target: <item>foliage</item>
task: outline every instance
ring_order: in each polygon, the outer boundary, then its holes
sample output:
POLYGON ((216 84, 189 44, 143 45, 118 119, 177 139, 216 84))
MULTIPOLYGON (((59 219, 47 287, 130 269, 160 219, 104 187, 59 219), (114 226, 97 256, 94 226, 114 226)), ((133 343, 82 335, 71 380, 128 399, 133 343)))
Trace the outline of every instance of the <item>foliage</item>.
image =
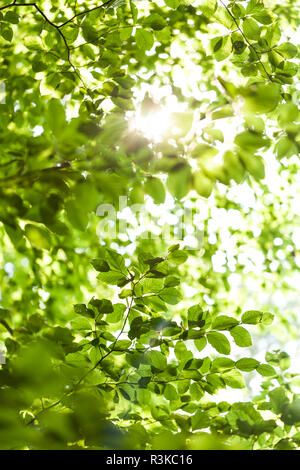
POLYGON ((299 149, 298 66, 299 52, 291 37, 299 24, 298 9, 292 0, 280 2, 207 0, 91 1, 42 0, 37 3, 7 2, 0 6, 0 79, 5 88, 5 99, 1 100, 0 221, 1 244, 0 337, 5 345, 5 361, 0 370, 0 449, 294 449, 300 446, 300 416, 299 379, 282 344, 297 337, 297 323, 293 304, 276 305, 275 292, 295 300, 299 263, 295 239, 290 237, 299 218, 294 199, 299 149), (179 108, 171 113, 169 136, 152 135, 132 127, 132 118, 138 110, 143 118, 159 112, 172 94, 179 108), (173 222, 169 223, 170 237, 165 239, 161 212, 166 204, 168 216, 179 217, 187 207, 197 212, 196 227, 203 232, 201 248, 190 249, 185 237, 192 232, 187 222, 180 237, 173 222), (120 229, 129 213, 121 214, 120 196, 132 206, 152 208, 151 224, 143 226, 138 214, 126 221, 126 233, 120 229), (220 401, 220 389, 249 391, 244 400, 220 401), (252 397, 250 379, 261 380, 261 392, 252 397), (116 215, 104 228, 104 213, 98 214, 97 206, 116 215), (265 360, 254 347, 264 337, 265 360), (274 350, 267 349, 269 337, 281 346, 274 350), (167 90, 160 100, 150 90, 167 90), (274 186, 265 175, 276 174, 274 186))

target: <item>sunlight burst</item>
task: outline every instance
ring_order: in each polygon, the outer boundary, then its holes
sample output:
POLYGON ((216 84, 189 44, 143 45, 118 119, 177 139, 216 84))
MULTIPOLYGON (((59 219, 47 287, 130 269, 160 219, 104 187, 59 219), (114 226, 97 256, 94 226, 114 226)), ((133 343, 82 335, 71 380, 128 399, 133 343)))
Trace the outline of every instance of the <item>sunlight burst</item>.
POLYGON ((170 128, 171 124, 171 112, 166 109, 161 108, 163 109, 145 114, 138 112, 133 119, 133 127, 141 132, 148 138, 154 141, 159 141, 167 133, 170 128))

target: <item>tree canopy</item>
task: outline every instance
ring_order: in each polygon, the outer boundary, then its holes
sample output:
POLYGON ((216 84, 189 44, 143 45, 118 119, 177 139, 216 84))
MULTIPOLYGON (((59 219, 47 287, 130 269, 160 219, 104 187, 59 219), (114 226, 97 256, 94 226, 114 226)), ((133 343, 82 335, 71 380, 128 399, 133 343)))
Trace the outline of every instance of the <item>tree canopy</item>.
POLYGON ((0 449, 165 449, 288 450, 300 447, 299 306, 299 160, 300 142, 299 73, 299 7, 294 0, 139 0, 116 0, 98 1, 73 0, 1 1, 0 10, 0 281, 0 449))

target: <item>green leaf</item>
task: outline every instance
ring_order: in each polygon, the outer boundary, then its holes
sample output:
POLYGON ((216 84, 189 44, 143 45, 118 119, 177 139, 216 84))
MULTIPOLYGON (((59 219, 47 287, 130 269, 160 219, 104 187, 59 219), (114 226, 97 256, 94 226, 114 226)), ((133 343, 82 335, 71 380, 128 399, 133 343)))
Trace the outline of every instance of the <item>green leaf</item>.
POLYGON ((206 337, 202 337, 202 338, 194 340, 194 343, 198 351, 200 352, 204 349, 207 344, 207 340, 206 337))
POLYGON ((172 276, 170 276, 166 278, 165 283, 164 282, 165 287, 175 287, 179 285, 180 283, 180 279, 178 277, 172 276))
POLYGON ((13 29, 8 26, 1 24, 0 27, 0 33, 1 35, 6 41, 11 42, 11 41, 13 37, 13 29))
POLYGON ((240 159, 237 154, 234 153, 230 151, 226 151, 223 158, 224 166, 226 170, 230 177, 231 178, 238 184, 242 182, 244 177, 245 171, 245 167, 240 159))
POLYGON ((235 366, 235 362, 232 360, 228 358, 222 357, 220 357, 213 360, 211 366, 211 371, 222 371, 234 368, 235 366))
POLYGON ((120 292, 119 297, 120 298, 122 299, 132 296, 132 290, 130 289, 124 289, 120 292))
POLYGON ((189 112, 173 112, 171 116, 171 119, 172 123, 175 127, 174 131, 172 132, 177 136, 175 137, 185 136, 191 130, 193 123, 194 117, 193 113, 189 112))
MULTIPOLYGON (((77 317, 73 319, 72 318, 71 323, 72 329, 77 330, 92 330, 92 326, 90 322, 87 318, 81 317, 77 317)), ((75 309, 75 306, 74 307, 75 309)))
POLYGON ((25 234, 31 244, 37 248, 45 250, 50 250, 51 248, 51 238, 48 232, 45 230, 37 226, 31 224, 27 224, 25 227, 25 234))
POLYGON ((175 9, 180 5, 180 0, 164 0, 165 4, 169 7, 175 9))
POLYGON ((108 284, 113 285, 120 285, 124 282, 125 284, 126 280, 126 277, 119 272, 114 271, 111 271, 107 272, 102 272, 98 274, 97 278, 102 281, 108 284))
POLYGON ((160 204, 164 203, 166 195, 165 187, 164 186, 160 179, 151 177, 147 179, 144 185, 146 193, 150 195, 156 204, 160 204))
POLYGON ((24 46, 30 50, 34 50, 43 51, 43 45, 42 41, 40 37, 35 35, 28 35, 24 40, 24 46))
POLYGON ((293 121, 298 120, 299 115, 299 111, 298 106, 294 103, 290 101, 291 102, 284 103, 278 106, 278 121, 279 123, 284 125, 288 125, 293 121))
POLYGON ((272 410, 277 414, 281 414, 284 409, 289 402, 289 400, 287 396, 286 391, 284 387, 278 387, 272 390, 271 390, 269 394, 272 407, 272 410))
MULTIPOLYGON (((230 103, 219 108, 212 113, 212 118, 213 120, 222 119, 233 116, 234 115, 234 111, 232 106, 230 103)), ((226 84, 227 86, 229 85, 227 84, 226 84)))
POLYGON ((175 304, 179 303, 182 298, 181 294, 180 293, 176 288, 172 287, 166 287, 168 288, 164 288, 162 292, 159 295, 160 298, 165 302, 172 305, 177 305, 175 304))
POLYGON ((68 219, 75 229, 79 230, 80 231, 85 231, 86 228, 88 223, 88 216, 84 209, 81 205, 76 203, 77 202, 73 200, 69 200, 65 205, 66 214, 68 219))
POLYGON ((159 406, 152 405, 151 408, 151 413, 154 419, 158 421, 164 421, 168 418, 170 413, 168 408, 167 407, 162 405, 157 405, 159 406))
POLYGON ((128 27, 124 27, 120 32, 120 37, 121 41, 125 41, 131 37, 133 30, 133 28, 129 26, 128 27))
POLYGON ((213 157, 217 155, 218 154, 218 150, 214 147, 211 146, 207 144, 201 143, 202 144, 197 144, 194 148, 191 153, 191 157, 196 158, 202 158, 213 157))
POLYGON ((254 149, 258 149, 264 147, 268 144, 268 140, 262 135, 258 133, 251 131, 244 131, 236 136, 235 139, 235 143, 242 148, 246 149, 244 150, 249 150, 249 148, 254 149))
POLYGON ((237 370, 234 369, 229 371, 222 374, 222 377, 225 382, 225 384, 232 388, 235 388, 240 389, 245 388, 245 384, 244 379, 241 373, 237 370))
POLYGON ((184 360, 190 356, 189 352, 187 349, 186 344, 182 341, 177 341, 174 350, 174 352, 178 361, 184 360))
POLYGON ((123 319, 125 310, 126 310, 126 306, 123 304, 119 303, 113 305, 113 312, 109 314, 109 322, 112 323, 117 323, 123 319))
POLYGON ((209 415, 206 411, 200 410, 199 410, 192 416, 191 420, 193 432, 194 431, 198 429, 201 429, 209 427, 211 419, 209 415))
POLYGON ((144 304, 146 305, 155 312, 167 311, 167 308, 164 301, 159 297, 156 295, 152 295, 147 297, 146 296, 142 299, 144 304))
POLYGON ((108 262, 111 267, 112 268, 117 270, 123 272, 125 267, 125 260, 122 255, 110 249, 108 249, 106 250, 107 260, 108 262))
POLYGON ((247 347, 252 345, 252 342, 251 337, 249 333, 244 327, 240 326, 236 326, 230 330, 230 333, 234 340, 237 345, 241 347, 247 347))
POLYGON ((204 392, 198 383, 194 382, 193 382, 190 387, 190 391, 191 397, 193 400, 198 400, 202 398, 204 394, 204 392))
POLYGON ((112 313, 114 310, 113 305, 111 301, 106 299, 93 299, 88 303, 91 305, 97 308, 98 312, 104 314, 112 313))
POLYGON ((105 260, 98 258, 94 258, 91 263, 93 267, 94 267, 96 271, 102 272, 106 272, 110 271, 110 268, 108 264, 105 260))
POLYGON ((4 20, 13 24, 18 24, 19 20, 19 16, 16 12, 12 11, 7 11, 7 12, 4 17, 4 20))
POLYGON ((280 161, 283 158, 288 158, 294 155, 298 155, 298 149, 295 143, 292 139, 287 136, 284 136, 280 138, 276 144, 275 149, 277 157, 280 161))
POLYGON ((255 179, 257 181, 264 179, 265 175, 265 168, 263 159, 259 156, 251 154, 246 152, 240 151, 239 154, 240 159, 244 165, 246 169, 255 179))
POLYGON ((224 354, 226 355, 230 354, 231 349, 230 344, 228 340, 225 335, 222 334, 217 332, 210 332, 208 333, 207 334, 207 339, 210 345, 217 350, 220 354, 224 354))
POLYGON ((231 39, 229 35, 225 35, 227 36, 216 37, 211 40, 211 45, 210 45, 212 52, 217 61, 222 61, 224 60, 231 54, 232 50, 232 44, 231 39))
POLYGON ((276 107, 282 100, 281 94, 281 90, 279 85, 275 83, 266 84, 262 83, 258 83, 252 85, 244 90, 243 94, 245 95, 245 111, 252 113, 269 112, 276 108, 276 107))
POLYGON ((183 198, 188 192, 190 188, 190 184, 191 176, 190 167, 185 164, 180 164, 177 166, 169 173, 167 181, 167 187, 172 196, 179 200, 183 198))
POLYGON ((187 260, 188 256, 186 252, 182 250, 178 250, 171 252, 168 256, 168 260, 177 265, 183 264, 187 260))
POLYGON ((164 258, 160 257, 156 257, 154 258, 148 259, 143 262, 146 264, 148 264, 151 269, 155 266, 156 266, 164 261, 164 258))
POLYGON ((58 138, 64 129, 65 123, 65 109, 62 103, 57 99, 50 99, 46 113, 46 122, 48 126, 55 136, 58 138))
POLYGON ((211 195, 213 188, 214 185, 212 179, 208 178, 201 169, 193 174, 193 186, 194 188, 200 196, 207 198, 211 195))
POLYGON ((259 311, 253 310, 251 310, 244 313, 241 318, 242 322, 246 324, 257 324, 261 322, 262 317, 263 313, 259 311))
POLYGON ((267 325, 267 326, 272 324, 274 319, 274 315, 272 313, 266 312, 264 313, 263 314, 262 319, 261 321, 263 325, 267 325))
POLYGON ((218 6, 217 0, 203 0, 201 3, 200 7, 204 15, 206 15, 209 17, 217 10, 217 6, 218 6))
POLYGON ((278 23, 275 23, 275 24, 268 28, 266 34, 265 33, 265 38, 267 42, 270 47, 273 47, 277 45, 281 37, 281 30, 278 23))
POLYGON ((164 390, 164 395, 167 400, 172 401, 177 400, 178 398, 178 393, 175 387, 171 384, 167 384, 164 390))
POLYGON ((228 29, 233 29, 234 24, 235 24, 233 19, 228 10, 222 7, 223 6, 218 6, 217 10, 214 15, 218 22, 219 22, 223 25, 228 29))
POLYGON ((152 13, 144 19, 143 24, 143 25, 148 26, 155 30, 160 30, 164 28, 168 24, 166 20, 160 15, 156 13, 152 13))
POLYGON ((94 311, 92 309, 88 309, 85 304, 75 304, 74 307, 74 312, 79 315, 87 316, 93 318, 95 317, 94 311))
POLYGON ((224 142, 224 135, 222 131, 218 129, 210 128, 206 128, 205 131, 205 136, 208 136, 208 139, 212 141, 217 141, 224 142))
POLYGON ((131 341, 129 340, 119 340, 114 344, 113 349, 115 351, 123 351, 128 350, 131 344, 131 341))
POLYGON ((288 59, 294 58, 298 53, 298 47, 293 44, 289 42, 284 42, 274 49, 285 58, 288 59))
POLYGON ((32 63, 32 70, 36 73, 38 73, 42 71, 47 69, 47 64, 41 60, 37 59, 35 59, 32 63))
POLYGON ((300 377, 295 371, 295 358, 280 350, 262 350, 274 315, 268 311, 279 289, 286 297, 274 329, 288 342, 295 334, 295 319, 289 305, 296 305, 293 274, 298 270, 297 235, 300 129, 298 44, 293 33, 300 28, 296 2, 277 2, 254 0, 186 0, 130 1, 88 2, 64 1, 17 3, 11 0, 0 2, 0 65, 0 247, 0 449, 150 449, 252 449, 287 449, 299 447, 300 399, 297 393, 300 377), (263 386, 255 398, 249 388, 240 393, 228 390, 228 404, 221 395, 225 387, 244 388, 243 374, 257 370, 263 386), (236 343, 244 347, 252 342, 244 327, 255 334, 256 348, 265 358, 265 365, 253 358, 236 355, 236 343), (249 301, 267 305, 264 311, 244 312, 241 306, 249 301), (143 208, 152 212, 144 225, 143 208), (261 258, 265 272, 255 267, 261 258))
POLYGON ((253 16, 256 20, 262 24, 267 25, 271 24, 273 20, 272 19, 271 15, 264 9, 258 11, 253 14, 253 16))

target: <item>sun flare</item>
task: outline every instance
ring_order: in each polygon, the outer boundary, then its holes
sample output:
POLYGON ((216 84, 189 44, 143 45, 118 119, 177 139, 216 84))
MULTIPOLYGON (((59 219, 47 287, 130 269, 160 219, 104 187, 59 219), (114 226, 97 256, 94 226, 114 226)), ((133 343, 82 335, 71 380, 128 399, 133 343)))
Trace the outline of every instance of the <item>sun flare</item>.
POLYGON ((162 139, 167 133, 170 128, 171 124, 171 112, 166 109, 160 109, 162 110, 146 113, 148 114, 144 114, 140 112, 136 113, 136 114, 132 121, 133 127, 138 130, 146 137, 154 141, 158 141, 162 139))

